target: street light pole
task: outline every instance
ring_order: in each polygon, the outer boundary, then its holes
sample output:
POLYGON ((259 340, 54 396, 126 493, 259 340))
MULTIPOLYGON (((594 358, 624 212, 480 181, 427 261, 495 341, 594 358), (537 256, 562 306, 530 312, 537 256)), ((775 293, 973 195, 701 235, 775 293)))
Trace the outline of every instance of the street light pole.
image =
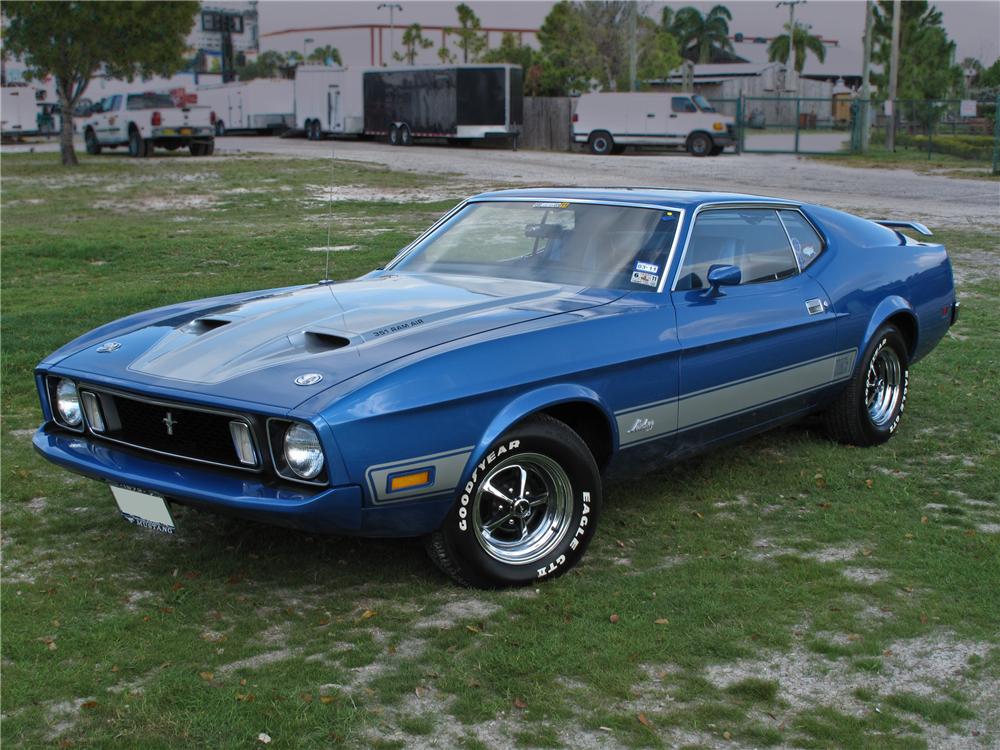
POLYGON ((895 151, 896 121, 896 103, 898 76, 900 35, 901 29, 901 0, 894 0, 893 9, 890 66, 889 95, 889 114, 890 120, 888 125, 886 146, 889 151, 895 151))
POLYGON ((860 126, 861 130, 860 147, 862 153, 867 153, 869 149, 870 135, 870 107, 871 103, 870 82, 870 68, 872 48, 873 24, 873 0, 866 0, 866 12, 861 94, 862 104, 859 113, 861 120, 860 126))
POLYGON ((403 9, 401 5, 397 3, 381 3, 377 8, 379 11, 383 9, 388 8, 390 15, 390 57, 395 50, 394 43, 394 13, 397 9, 401 13, 403 9))

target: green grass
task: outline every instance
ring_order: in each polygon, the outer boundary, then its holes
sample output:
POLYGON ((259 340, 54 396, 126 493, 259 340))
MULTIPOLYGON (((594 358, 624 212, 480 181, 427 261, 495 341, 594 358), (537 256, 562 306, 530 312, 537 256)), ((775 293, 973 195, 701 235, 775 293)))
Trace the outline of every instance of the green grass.
MULTIPOLYGON (((2 252, 3 499, 2 678, 3 739, 14 747, 248 747, 266 732, 275 747, 403 747, 423 742, 447 747, 572 746, 581 735, 628 747, 692 746, 923 747, 941 730, 984 748, 999 740, 986 689, 1000 678, 1000 535, 990 532, 1000 520, 1000 415, 994 407, 1000 358, 996 237, 981 232, 939 232, 965 276, 961 324, 911 375, 910 396, 901 432, 886 446, 865 451, 831 444, 807 422, 671 466, 650 459, 620 465, 609 477, 601 529, 583 564, 562 579, 517 592, 457 590, 434 570, 417 542, 320 537, 177 509, 180 534, 172 539, 137 530, 118 519, 106 487, 55 468, 32 454, 29 432, 40 422, 31 369, 45 354, 76 335, 128 312, 201 296, 314 281, 323 276, 323 254, 304 250, 326 244, 326 205, 307 196, 331 179, 328 163, 240 156, 210 160, 85 158, 79 171, 64 172, 50 155, 3 157, 2 252)), ((333 255, 332 276, 345 279, 381 265, 455 200, 420 205, 397 198, 336 203, 331 244, 357 247, 333 255)), ((443 190, 437 180, 338 161, 336 182, 369 190, 443 190)))
POLYGON ((1000 175, 992 174, 991 159, 970 159, 939 152, 928 153, 925 148, 898 146, 896 151, 889 151, 873 138, 869 153, 846 153, 811 155, 810 158, 855 167, 887 169, 909 169, 921 173, 941 175, 962 179, 974 179, 992 181, 1000 180, 1000 175))

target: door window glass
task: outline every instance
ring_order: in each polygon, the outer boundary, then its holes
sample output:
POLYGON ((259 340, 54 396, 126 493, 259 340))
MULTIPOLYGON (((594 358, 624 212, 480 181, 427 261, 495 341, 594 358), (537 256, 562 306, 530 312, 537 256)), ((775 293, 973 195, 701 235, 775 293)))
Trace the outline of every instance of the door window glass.
POLYGON ((787 237, 774 209, 724 209, 704 211, 697 217, 676 286, 678 290, 706 288, 708 272, 715 265, 731 265, 741 270, 741 285, 779 280, 797 274, 798 268, 787 237))
POLYGON ((677 113, 695 113, 697 110, 690 98, 686 97, 671 97, 671 104, 672 112, 677 113))

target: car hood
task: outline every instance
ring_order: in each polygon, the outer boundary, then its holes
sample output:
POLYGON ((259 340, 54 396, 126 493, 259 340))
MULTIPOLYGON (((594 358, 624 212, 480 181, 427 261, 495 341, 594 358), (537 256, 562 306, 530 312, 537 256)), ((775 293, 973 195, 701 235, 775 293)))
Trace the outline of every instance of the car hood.
POLYGON ((349 282, 301 287, 221 305, 209 300, 204 308, 188 307, 183 315, 168 314, 152 323, 117 335, 113 328, 98 343, 93 340, 59 362, 59 368, 89 374, 99 381, 146 384, 174 391, 185 391, 236 401, 291 408, 324 389, 377 366, 438 345, 515 324, 610 302, 624 294, 530 281, 479 278, 448 275, 381 274, 349 282), (308 374, 323 376, 321 380, 307 387, 295 385, 295 378, 308 374), (111 340, 120 346, 112 351, 98 351, 111 340))

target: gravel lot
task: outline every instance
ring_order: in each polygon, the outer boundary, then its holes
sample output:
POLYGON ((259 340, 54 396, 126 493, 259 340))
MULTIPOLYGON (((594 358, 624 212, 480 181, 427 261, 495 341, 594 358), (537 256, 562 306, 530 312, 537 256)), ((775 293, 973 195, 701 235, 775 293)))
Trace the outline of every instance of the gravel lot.
MULTIPOLYGON (((311 142, 300 138, 244 137, 217 138, 217 153, 261 153, 291 156, 327 158, 332 152, 336 158, 382 164, 398 170, 459 176, 476 185, 507 184, 546 185, 651 186, 734 191, 770 195, 826 204, 873 218, 917 219, 931 227, 1000 227, 1000 183, 917 173, 904 169, 878 169, 847 167, 786 154, 726 154, 717 158, 697 158, 678 153, 632 154, 615 157, 596 157, 583 153, 562 153, 428 145, 399 148, 376 142, 340 141, 311 142)), ((5 154, 32 149, 39 151, 57 150, 56 142, 2 147, 5 154)))

